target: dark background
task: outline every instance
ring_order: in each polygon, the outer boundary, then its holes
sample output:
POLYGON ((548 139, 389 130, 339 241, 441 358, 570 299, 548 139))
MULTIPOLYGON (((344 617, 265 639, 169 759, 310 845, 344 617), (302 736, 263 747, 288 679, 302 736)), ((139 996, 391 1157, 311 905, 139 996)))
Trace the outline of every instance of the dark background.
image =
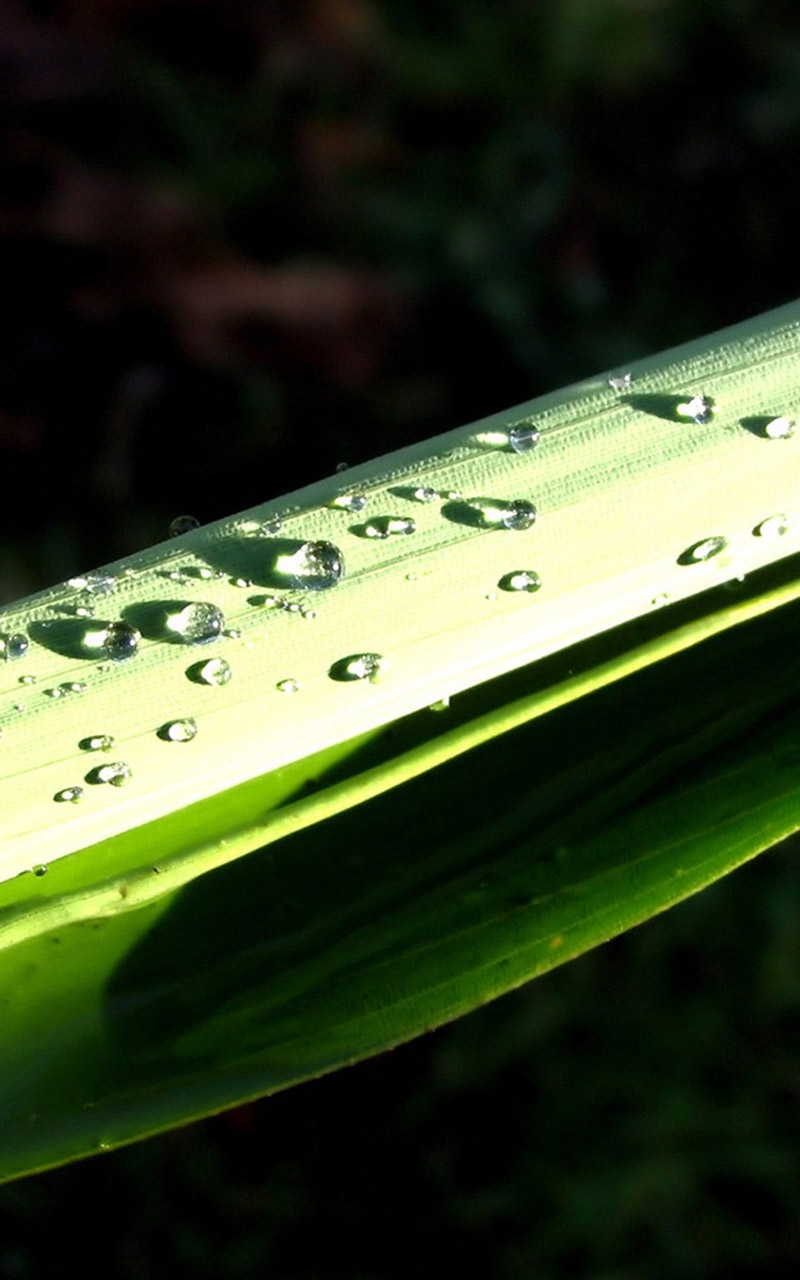
MULTIPOLYGON (((174 514, 213 520, 394 448, 800 296, 800 13, 794 0, 261 0, 49 0, 0 3, 0 600, 9 600, 162 539, 174 514)), ((0 1278, 40 1278, 90 1263, 121 1277, 273 1277, 277 1280, 389 1280, 434 1273, 542 1280, 789 1276, 800 1262, 800 890, 786 849, 761 860, 683 907, 444 1030, 372 1062, 147 1143, 0 1189, 0 1278)))

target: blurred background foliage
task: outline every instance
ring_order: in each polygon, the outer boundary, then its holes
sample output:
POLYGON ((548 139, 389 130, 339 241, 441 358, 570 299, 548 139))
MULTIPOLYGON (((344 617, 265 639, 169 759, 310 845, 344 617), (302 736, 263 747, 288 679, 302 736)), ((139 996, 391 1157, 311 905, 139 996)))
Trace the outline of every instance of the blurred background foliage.
MULTIPOLYGON (((169 519, 183 511, 211 521, 333 471, 800 296, 796 230, 800 173, 800 14, 793 0, 29 0, 0 0, 0 476, 0 599, 9 600, 165 537, 169 519)), ((0 1189, 0 1277, 41 1277, 85 1262, 88 1237, 110 1276, 389 1280, 435 1269, 496 1280, 794 1275, 800 1257, 798 885, 787 853, 769 857, 663 918, 460 1022, 376 1061, 137 1147, 0 1189)))

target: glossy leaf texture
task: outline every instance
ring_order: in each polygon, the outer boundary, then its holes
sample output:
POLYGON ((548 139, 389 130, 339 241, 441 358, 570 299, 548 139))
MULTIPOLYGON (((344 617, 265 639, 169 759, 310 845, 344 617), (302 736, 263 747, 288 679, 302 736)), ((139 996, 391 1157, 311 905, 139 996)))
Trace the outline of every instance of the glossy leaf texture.
MULTIPOLYGON (((626 658, 685 621, 678 605, 460 695, 448 710, 418 712, 381 732, 249 783, 70 859, 2 886, 0 973, 0 1177, 9 1178, 121 1144, 332 1070, 421 1034, 585 951, 693 893, 800 827, 800 675, 795 658, 800 604, 789 603, 597 687, 542 714, 542 695, 592 672, 632 670, 626 658), (272 812, 288 834, 161 895, 128 895, 137 868, 157 882, 159 861, 181 848, 215 848, 219 858, 238 827, 246 848, 272 812), (415 752, 443 762, 353 806, 361 780, 401 767, 415 752), (469 751, 458 750, 479 722, 499 730, 469 751), (507 708, 528 706, 530 717, 508 730, 507 708), (90 908, 98 884, 106 895, 90 908)), ((701 607, 719 612, 720 591, 701 607)))

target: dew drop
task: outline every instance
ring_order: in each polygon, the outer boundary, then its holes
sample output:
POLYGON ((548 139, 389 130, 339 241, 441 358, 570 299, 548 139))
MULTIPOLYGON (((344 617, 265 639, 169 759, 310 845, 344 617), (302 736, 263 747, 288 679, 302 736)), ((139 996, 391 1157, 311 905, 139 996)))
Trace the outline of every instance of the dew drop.
POLYGON ((123 762, 113 762, 103 765, 97 766, 88 773, 85 780, 91 784, 101 784, 106 783, 118 787, 128 784, 132 777, 130 766, 123 762))
POLYGON ((282 693, 291 695, 296 693, 300 690, 301 684, 295 679, 291 678, 287 678, 280 681, 276 684, 276 689, 282 693))
POLYGON ((786 534, 791 526, 791 522, 786 514, 776 514, 761 521, 753 530, 753 535, 770 540, 775 540, 786 534))
POLYGON ((352 513, 358 513, 364 510, 368 503, 368 499, 366 495, 362 494, 345 494, 337 497, 329 505, 334 508, 345 510, 352 513))
POLYGON ((376 653, 361 653, 346 657, 333 664, 329 671, 330 678, 343 682, 354 681, 367 679, 374 683, 385 668, 385 661, 381 655, 376 653))
POLYGON ((627 390, 631 385, 633 380, 631 372, 627 372, 621 375, 611 376, 608 379, 608 384, 614 391, 622 391, 627 390))
POLYGON ((651 607, 655 609, 661 608, 667 605, 669 601, 669 596, 665 593, 659 593, 651 599, 651 607))
POLYGON ((61 699, 64 695, 64 689, 57 687, 47 688, 44 692, 44 694, 52 699, 61 699))
POLYGON ((19 683, 25 685, 32 685, 36 683, 39 677, 30 674, 20 677, 19 678, 19 683))
POLYGON ((692 397, 688 402, 677 405, 677 411, 681 416, 689 418, 698 425, 703 425, 709 422, 713 414, 713 401, 705 395, 699 394, 692 397))
POLYGON ((94 734, 86 737, 80 740, 78 745, 81 750, 91 752, 111 750, 115 744, 115 740, 112 735, 104 734, 94 734))
POLYGON ((531 424, 521 424, 510 429, 508 435, 508 444, 511 450, 519 454, 530 452, 539 444, 541 436, 539 430, 531 424))
POLYGON ((169 525, 169 537, 177 537, 190 532, 200 527, 200 522, 196 517, 189 515, 181 515, 174 518, 169 525))
POLYGON ((219 637, 225 625, 224 615, 218 607, 208 602, 194 602, 186 605, 178 611, 169 615, 165 622, 165 628, 180 642, 191 645, 208 643, 219 637))
POLYGON ((71 786, 62 789, 55 793, 53 798, 56 802, 63 803, 78 803, 84 794, 84 788, 80 786, 71 786))
POLYGON ((283 524, 279 518, 275 517, 261 523, 258 532, 258 537, 268 538, 277 536, 280 532, 283 524))
POLYGON ((97 572, 68 579, 68 585, 76 589, 92 595, 106 595, 112 592, 116 584, 116 576, 97 572))
POLYGON ((498 585, 501 589, 511 592, 527 592, 532 593, 538 591, 542 585, 540 576, 534 570, 515 570, 505 575, 499 580, 498 585))
POLYGON ((436 500, 439 496, 436 490, 428 486, 423 485, 415 488, 411 491, 411 496, 415 501, 426 504, 430 503, 436 500))
POLYGON ((416 522, 408 517, 387 517, 375 518, 363 526, 363 536, 374 539, 385 539, 399 535, 410 535, 416 532, 416 522))
POLYGON ((766 423, 764 427, 764 435, 771 439, 783 439, 791 437, 795 433, 796 424, 794 421, 784 416, 778 416, 766 423))
POLYGON ((41 878, 42 877, 47 874, 48 868, 47 864, 41 863, 33 865, 32 869, 34 876, 41 878))
POLYGON ((528 529, 536 520, 536 508, 532 503, 526 500, 519 499, 508 503, 501 513, 500 521, 503 526, 511 530, 520 531, 528 529))
POLYGON ((226 685, 232 679, 232 669, 226 660, 222 658, 212 658, 194 664, 187 669, 186 675, 192 682, 212 686, 220 687, 226 685))
POLYGON ((679 564, 688 564, 704 562, 709 560, 722 552, 727 545, 727 540, 721 536, 712 536, 695 543, 684 551, 678 558, 679 564))
POLYGON ((0 633, 0 658, 7 661, 16 660, 24 656, 29 648, 29 638, 22 632, 8 633, 0 633))
POLYGON ((195 738, 198 731, 196 721, 192 718, 182 718, 168 721, 157 730, 157 736, 165 741, 174 742, 189 742, 195 738))
POLYGON ((286 586, 299 589, 316 590, 325 590, 336 586, 344 576, 344 559, 340 550, 333 544, 327 541, 310 541, 301 544, 296 550, 279 556, 275 563, 275 571, 280 574, 286 586))
POLYGON ((344 461, 341 461, 335 465, 335 473, 340 474, 345 471, 349 469, 350 464, 344 461))
POLYGON ((253 584, 252 580, 244 577, 239 577, 232 580, 232 585, 238 588, 247 589, 252 588, 253 584))
POLYGON ((136 655, 142 635, 135 627, 124 621, 118 620, 104 623, 95 623, 87 627, 83 634, 82 643, 84 649, 89 651, 92 656, 100 656, 116 661, 121 661, 136 655))
POLYGON ((446 696, 429 705, 428 710, 439 713, 449 710, 451 703, 450 696, 446 696))

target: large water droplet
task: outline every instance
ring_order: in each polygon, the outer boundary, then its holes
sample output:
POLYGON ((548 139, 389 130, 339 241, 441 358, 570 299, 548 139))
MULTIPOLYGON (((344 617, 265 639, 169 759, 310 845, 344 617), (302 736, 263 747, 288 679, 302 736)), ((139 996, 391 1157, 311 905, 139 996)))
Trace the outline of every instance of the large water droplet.
POLYGON ((501 589, 511 592, 527 592, 532 593, 538 591, 542 585, 540 576, 535 571, 522 569, 510 572, 500 579, 498 585, 501 589))
POLYGON ((385 539, 399 535, 410 535, 416 532, 416 522, 409 517, 386 517, 377 517, 370 521, 362 527, 363 536, 374 539, 385 539))
POLYGON ((302 544, 294 550, 277 556, 274 567, 275 572, 280 575, 287 587, 309 590, 326 590, 338 584, 344 576, 344 559, 340 550, 333 544, 327 541, 309 541, 302 544))
POLYGON ((83 787, 79 786, 71 786, 62 789, 56 792, 53 797, 56 802, 63 803, 77 803, 82 797, 84 793, 83 787))
POLYGON ((113 736, 108 734, 97 734, 87 736, 79 741, 78 745, 81 750, 90 752, 103 751, 107 751, 113 748, 115 744, 115 740, 113 736))
POLYGON ((333 664, 329 671, 329 675, 333 679, 345 682, 362 680, 367 679, 374 683, 386 665, 384 658, 378 653, 361 653, 346 657, 333 664))
POLYGON ((785 535, 791 527, 791 522, 786 514, 781 513, 765 518, 753 530, 753 535, 770 540, 775 540, 785 535))
POLYGON ((727 540, 722 536, 711 536, 696 543, 685 550, 677 559, 680 564, 688 564, 705 562, 722 552, 727 545, 727 540))
POLYGON ((216 605, 206 602, 191 602, 176 612, 169 614, 165 621, 165 629, 181 642, 187 644, 203 644, 208 643, 219 637, 225 625, 224 615, 216 605))
POLYGON ((677 411, 680 416, 689 418, 698 425, 703 425, 709 422, 714 413, 714 401, 702 394, 696 394, 688 402, 677 405, 677 411))
POLYGON ((510 502, 503 510, 500 517, 501 524, 508 529, 516 531, 523 531, 530 527, 536 520, 536 508, 532 503, 526 500, 519 499, 510 502))
POLYGON ((510 428, 508 435, 508 445, 515 452, 520 454, 529 452, 537 446, 541 438, 539 430, 532 424, 526 423, 510 428))
POLYGON ((18 659, 24 656, 29 648, 29 639, 25 634, 20 632, 10 633, 0 632, 0 658, 8 661, 18 659))
POLYGON ((132 770, 125 762, 111 762, 110 763, 98 766, 93 769, 86 775, 85 780, 91 784, 108 784, 118 787, 128 784, 132 777, 132 770))
POLYGON ((91 652, 95 656, 121 661, 133 656, 137 653, 142 634, 133 626, 124 620, 105 622, 97 622, 87 627, 83 634, 82 641, 82 648, 91 652))
POLYGON ((169 529, 169 537, 177 537, 190 532, 200 527, 200 522, 196 517, 189 515, 181 515, 176 517, 170 522, 169 529))
POLYGON ((187 717, 168 721, 158 729, 157 736, 165 741, 174 742, 189 742, 195 738, 198 731, 196 721, 192 718, 187 717))
POLYGON ((791 437, 795 433, 796 425, 794 421, 784 416, 778 416, 767 422, 764 426, 764 435, 771 439, 783 439, 791 437))
POLYGON ((220 687, 225 685, 232 679, 232 669, 225 659, 216 657, 194 664, 187 669, 186 675, 192 682, 212 686, 220 687))

